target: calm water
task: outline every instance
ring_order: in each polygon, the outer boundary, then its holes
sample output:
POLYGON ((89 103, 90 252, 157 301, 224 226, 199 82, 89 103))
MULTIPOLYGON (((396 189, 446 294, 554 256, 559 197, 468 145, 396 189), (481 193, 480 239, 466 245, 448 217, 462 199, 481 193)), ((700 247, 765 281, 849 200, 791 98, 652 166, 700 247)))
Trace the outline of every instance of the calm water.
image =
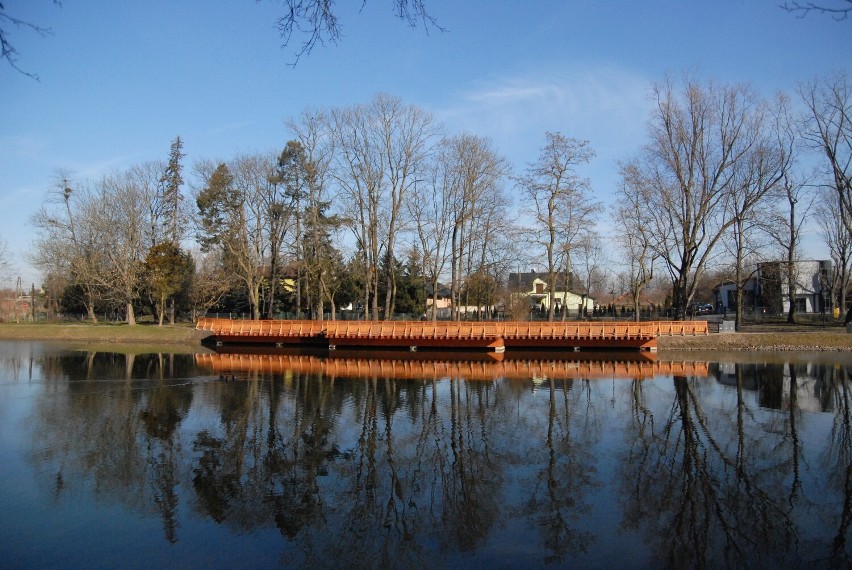
POLYGON ((852 366, 847 355, 701 355, 697 362, 676 362, 662 354, 655 360, 588 361, 586 356, 515 362, 374 361, 271 355, 128 355, 87 351, 40 343, 0 343, 0 567, 366 567, 778 567, 849 566, 852 547, 847 543, 852 512, 852 366))

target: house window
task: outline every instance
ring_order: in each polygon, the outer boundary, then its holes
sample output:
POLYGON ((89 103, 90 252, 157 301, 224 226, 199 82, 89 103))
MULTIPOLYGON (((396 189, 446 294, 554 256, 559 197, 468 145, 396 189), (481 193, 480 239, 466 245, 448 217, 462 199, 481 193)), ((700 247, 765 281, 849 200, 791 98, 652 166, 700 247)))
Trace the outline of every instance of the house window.
POLYGON ((544 292, 544 284, 540 283, 536 283, 535 286, 535 293, 538 294, 543 294, 544 292))

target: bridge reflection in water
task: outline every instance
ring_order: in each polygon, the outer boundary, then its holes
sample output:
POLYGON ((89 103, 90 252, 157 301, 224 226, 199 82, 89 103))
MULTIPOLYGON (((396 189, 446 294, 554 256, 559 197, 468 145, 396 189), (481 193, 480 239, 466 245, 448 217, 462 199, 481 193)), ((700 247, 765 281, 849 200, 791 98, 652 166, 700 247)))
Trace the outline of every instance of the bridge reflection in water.
POLYGON ((475 381, 490 381, 499 379, 526 380, 537 378, 562 379, 645 379, 657 376, 709 376, 708 362, 658 361, 653 353, 539 353, 532 359, 496 359, 486 354, 465 354, 463 358, 452 358, 446 353, 412 353, 401 358, 398 353, 370 352, 370 358, 365 358, 363 352, 337 352, 334 358, 326 358, 289 349, 277 349, 257 347, 242 347, 237 351, 221 350, 216 353, 196 355, 196 364, 219 375, 242 373, 277 374, 292 372, 319 374, 328 377, 414 379, 433 378, 462 378, 475 381))

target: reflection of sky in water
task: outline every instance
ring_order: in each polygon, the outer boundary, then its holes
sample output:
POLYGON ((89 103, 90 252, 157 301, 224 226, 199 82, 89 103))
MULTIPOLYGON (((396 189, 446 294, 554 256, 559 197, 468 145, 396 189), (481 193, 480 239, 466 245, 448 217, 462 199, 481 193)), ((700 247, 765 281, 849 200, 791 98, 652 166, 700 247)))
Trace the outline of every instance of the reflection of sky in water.
POLYGON ((445 375, 417 379, 408 368, 398 378, 334 376, 311 360, 300 369, 213 369, 191 355, 126 355, 63 350, 58 344, 0 343, 0 565, 134 566, 306 564, 335 567, 356 560, 365 566, 558 565, 652 567, 670 560, 689 566, 701 561, 772 565, 848 560, 846 549, 830 552, 844 506, 845 472, 852 472, 852 432, 839 429, 849 409, 843 367, 794 355, 754 363, 729 357, 691 369, 705 372, 677 380, 657 372, 666 359, 655 360, 645 381, 603 376, 589 381, 563 371, 583 364, 548 363, 534 378, 492 376, 470 382, 445 375), (731 544, 744 548, 742 558, 725 559, 725 524, 732 525, 731 544))

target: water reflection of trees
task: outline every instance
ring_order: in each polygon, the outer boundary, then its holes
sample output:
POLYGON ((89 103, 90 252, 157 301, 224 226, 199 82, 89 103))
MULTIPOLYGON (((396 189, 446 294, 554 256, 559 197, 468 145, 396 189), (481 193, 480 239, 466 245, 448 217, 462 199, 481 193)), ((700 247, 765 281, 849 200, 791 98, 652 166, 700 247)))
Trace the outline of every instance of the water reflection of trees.
POLYGON ((595 492, 603 483, 599 469, 613 436, 601 430, 617 428, 624 441, 615 459, 624 532, 641 534, 656 561, 671 567, 804 565, 810 563, 849 565, 847 538, 852 517, 852 420, 850 380, 844 368, 781 364, 738 365, 719 383, 683 376, 664 381, 617 383, 612 383, 612 406, 599 381, 543 378, 536 383, 496 380, 473 382, 458 378, 388 379, 376 376, 358 380, 310 372, 240 373, 240 377, 198 378, 189 358, 154 355, 128 356, 84 353, 41 364, 57 376, 47 382, 34 417, 33 459, 52 468, 45 478, 59 501, 86 494, 161 518, 165 540, 179 541, 184 517, 197 517, 245 533, 260 529, 278 530, 286 562, 294 565, 363 567, 452 565, 492 546, 498 536, 521 528, 535 565, 567 564, 580 559, 601 541, 589 530, 595 492), (823 447, 810 440, 811 456, 800 432, 809 428, 798 401, 806 387, 832 416, 833 426, 823 447), (833 536, 820 537, 801 529, 801 515, 825 517, 833 536))
POLYGON ((216 521, 249 529, 273 521, 283 536, 299 548, 304 563, 315 565, 414 566, 443 552, 470 551, 482 545, 499 516, 500 465, 492 455, 486 433, 496 429, 491 418, 498 394, 493 384, 445 380, 404 381, 375 378, 357 381, 293 375, 285 379, 276 376, 216 386, 220 403, 221 433, 202 432, 196 437, 193 483, 200 509, 216 521), (438 392, 446 388, 448 402, 438 392), (426 548, 432 539, 438 546, 426 548))
POLYGON ((634 381, 627 450, 622 462, 623 527, 642 532, 654 547, 655 557, 669 567, 820 565, 849 568, 850 562, 846 541, 852 509, 852 417, 850 413, 850 379, 844 368, 783 363, 775 364, 737 364, 732 374, 722 380, 729 388, 722 394, 703 394, 707 383, 685 377, 673 377, 671 406, 664 411, 658 407, 659 394, 649 398, 646 385, 634 381), (799 400, 804 389, 812 390, 824 409, 834 409, 834 422, 829 442, 810 441, 812 452, 823 457, 818 468, 809 458, 801 434, 803 418, 799 400), (814 516, 824 518, 840 496, 837 535, 832 539, 802 523, 814 516), (705 411, 705 403, 721 402, 705 411))
POLYGON ((580 522, 590 511, 591 506, 586 499, 591 488, 599 485, 595 477, 596 471, 592 446, 595 441, 594 412, 587 381, 576 382, 569 380, 558 381, 551 379, 548 384, 548 401, 545 446, 543 450, 532 448, 531 453, 546 453, 546 460, 539 462, 544 465, 535 475, 536 480, 528 504, 528 511, 540 529, 547 554, 544 558, 545 563, 563 563, 573 555, 585 552, 594 538, 590 532, 582 530, 580 522))
POLYGON ((33 432, 38 441, 33 445, 38 461, 55 465, 52 477, 56 499, 85 490, 90 491, 96 500, 116 500, 143 511, 157 513, 162 517, 165 537, 171 542, 176 540, 179 473, 182 463, 176 429, 190 409, 193 396, 191 384, 174 383, 174 376, 191 377, 196 373, 192 356, 150 354, 144 355, 82 352, 43 357, 40 362, 47 387, 38 403, 38 413, 33 419, 37 424, 33 432))
POLYGON ((829 436, 829 441, 821 458, 820 466, 828 476, 828 484, 842 499, 833 503, 837 517, 837 531, 831 542, 832 547, 828 560, 831 566, 839 568, 852 568, 852 557, 849 552, 848 536, 852 519, 852 386, 852 371, 843 367, 831 367, 821 377, 818 386, 818 394, 824 407, 834 411, 833 421, 829 436))

